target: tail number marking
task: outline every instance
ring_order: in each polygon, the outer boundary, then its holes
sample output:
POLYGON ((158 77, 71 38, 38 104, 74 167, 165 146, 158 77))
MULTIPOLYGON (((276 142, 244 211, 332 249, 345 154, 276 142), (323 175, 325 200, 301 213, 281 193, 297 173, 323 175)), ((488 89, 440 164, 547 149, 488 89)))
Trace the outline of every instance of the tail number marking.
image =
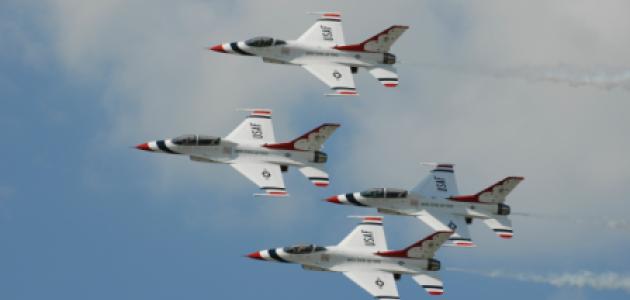
POLYGON ((438 191, 447 192, 447 186, 444 178, 434 176, 434 179, 436 184, 436 188, 438 191))
POLYGON ((322 34, 323 40, 329 41, 333 41, 333 36, 332 32, 331 27, 322 25, 320 25, 321 31, 322 29, 322 34))
POLYGON ((263 139, 263 134, 262 129, 260 124, 252 123, 250 123, 250 125, 252 136, 255 139, 263 139))
POLYGON ((362 236, 363 234, 363 239, 365 246, 373 247, 375 244, 373 233, 370 231, 365 230, 361 230, 362 236))

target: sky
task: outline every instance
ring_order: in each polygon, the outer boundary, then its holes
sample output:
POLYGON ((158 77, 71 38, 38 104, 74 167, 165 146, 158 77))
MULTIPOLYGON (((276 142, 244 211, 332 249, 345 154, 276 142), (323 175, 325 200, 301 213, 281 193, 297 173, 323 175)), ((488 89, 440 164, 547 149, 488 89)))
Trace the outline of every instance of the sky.
MULTIPOLYGON (((515 237, 505 242, 479 223, 470 228, 478 247, 473 249, 441 249, 436 257, 442 261, 445 299, 532 299, 627 299, 630 294, 630 203, 630 138, 630 100, 630 18, 630 3, 624 0, 447 1, 242 1, 4 0, 0 4, 0 133, 4 140, 0 155, 0 299, 214 299, 220 297, 231 299, 369 299, 369 295, 339 274, 303 271, 299 266, 258 262, 243 256, 252 251, 307 242, 325 245, 337 244, 357 223, 345 216, 375 214, 375 210, 334 205, 321 201, 328 196, 380 186, 411 188, 430 171, 419 163, 430 161, 455 163, 460 193, 473 193, 506 176, 525 176, 525 180, 509 195, 508 204, 521 215, 513 217, 515 237), (227 166, 194 163, 185 158, 145 153, 131 148, 139 143, 186 133, 225 135, 245 117, 237 109, 248 107, 273 108, 276 139, 289 140, 325 121, 343 124, 326 144, 331 185, 325 189, 315 188, 294 169, 285 178, 291 197, 280 199, 253 198, 257 188, 227 166), (392 49, 399 59, 400 86, 387 90, 364 71, 356 77, 359 98, 325 98, 326 86, 297 67, 263 64, 259 59, 224 55, 206 50, 208 46, 265 34, 286 40, 296 38, 315 21, 308 11, 341 11, 347 43, 359 42, 393 24, 411 26, 392 49)), ((385 229, 390 249, 402 248, 430 233, 428 228, 413 218, 386 216, 385 229)), ((408 277, 398 282, 402 300, 430 297, 408 277)))

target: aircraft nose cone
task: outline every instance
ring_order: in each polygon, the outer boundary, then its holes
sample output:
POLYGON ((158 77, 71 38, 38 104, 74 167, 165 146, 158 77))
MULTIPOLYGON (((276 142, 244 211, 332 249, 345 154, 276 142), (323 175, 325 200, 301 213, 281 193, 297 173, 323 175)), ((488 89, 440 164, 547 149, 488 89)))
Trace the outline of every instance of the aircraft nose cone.
POLYGON ((148 143, 143 143, 141 144, 137 144, 139 145, 135 146, 136 149, 141 150, 147 151, 151 151, 153 150, 149 147, 148 143))
POLYGON ((218 45, 213 46, 209 48, 210 50, 221 53, 227 53, 224 49, 222 44, 218 44, 218 45))
POLYGON ((334 196, 332 196, 326 199, 324 199, 328 202, 337 204, 341 204, 341 203, 338 196, 336 195, 334 196))
POLYGON ((253 252, 247 255, 247 257, 258 260, 264 260, 260 254, 260 252, 258 251, 254 252, 253 252))

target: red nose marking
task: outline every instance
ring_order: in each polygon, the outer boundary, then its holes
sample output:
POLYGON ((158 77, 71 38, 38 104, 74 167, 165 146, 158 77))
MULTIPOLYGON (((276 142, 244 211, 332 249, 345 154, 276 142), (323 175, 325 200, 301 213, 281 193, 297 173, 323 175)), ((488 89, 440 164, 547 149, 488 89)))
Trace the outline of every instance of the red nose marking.
POLYGON ((149 147, 148 143, 141 143, 143 144, 138 144, 135 148, 139 150, 150 151, 154 151, 149 147))
POLYGON ((324 199, 328 202, 339 204, 341 204, 341 203, 338 198, 338 196, 334 196, 330 197, 326 199, 324 199))
POLYGON ((253 252, 247 255, 250 258, 260 260, 264 260, 260 254, 260 252, 258 251, 254 252, 253 252))
POLYGON ((224 49, 222 45, 223 44, 219 44, 209 48, 211 50, 217 52, 223 53, 227 53, 224 49))
POLYGON ((441 295, 444 293, 441 291, 432 291, 428 292, 430 295, 441 295))
POLYGON ((504 239, 510 239, 514 236, 511 234, 499 234, 499 238, 500 237, 504 239))

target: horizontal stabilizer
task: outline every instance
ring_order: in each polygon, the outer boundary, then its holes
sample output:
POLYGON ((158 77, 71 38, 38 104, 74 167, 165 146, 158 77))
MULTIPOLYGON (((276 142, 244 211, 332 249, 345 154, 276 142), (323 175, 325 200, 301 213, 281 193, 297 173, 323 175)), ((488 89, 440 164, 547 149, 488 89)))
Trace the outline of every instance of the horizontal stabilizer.
POLYGON ((376 67, 368 68, 368 72, 378 80, 382 84, 386 87, 396 87, 399 82, 399 78, 394 67, 390 66, 382 66, 376 67))
POLYGON ((500 237, 505 239, 509 239, 513 237, 513 231, 511 221, 507 216, 496 216, 498 217, 486 219, 483 221, 488 227, 494 231, 496 235, 500 237))
POLYGON ((327 187, 329 184, 329 175, 325 172, 317 168, 309 166, 305 166, 307 167, 303 167, 299 168, 299 171, 312 182, 315 186, 320 187, 327 187))
POLYGON ((435 275, 430 275, 427 273, 420 273, 422 274, 413 275, 412 278, 415 281, 420 285, 431 295, 442 295, 444 292, 442 280, 435 275))

